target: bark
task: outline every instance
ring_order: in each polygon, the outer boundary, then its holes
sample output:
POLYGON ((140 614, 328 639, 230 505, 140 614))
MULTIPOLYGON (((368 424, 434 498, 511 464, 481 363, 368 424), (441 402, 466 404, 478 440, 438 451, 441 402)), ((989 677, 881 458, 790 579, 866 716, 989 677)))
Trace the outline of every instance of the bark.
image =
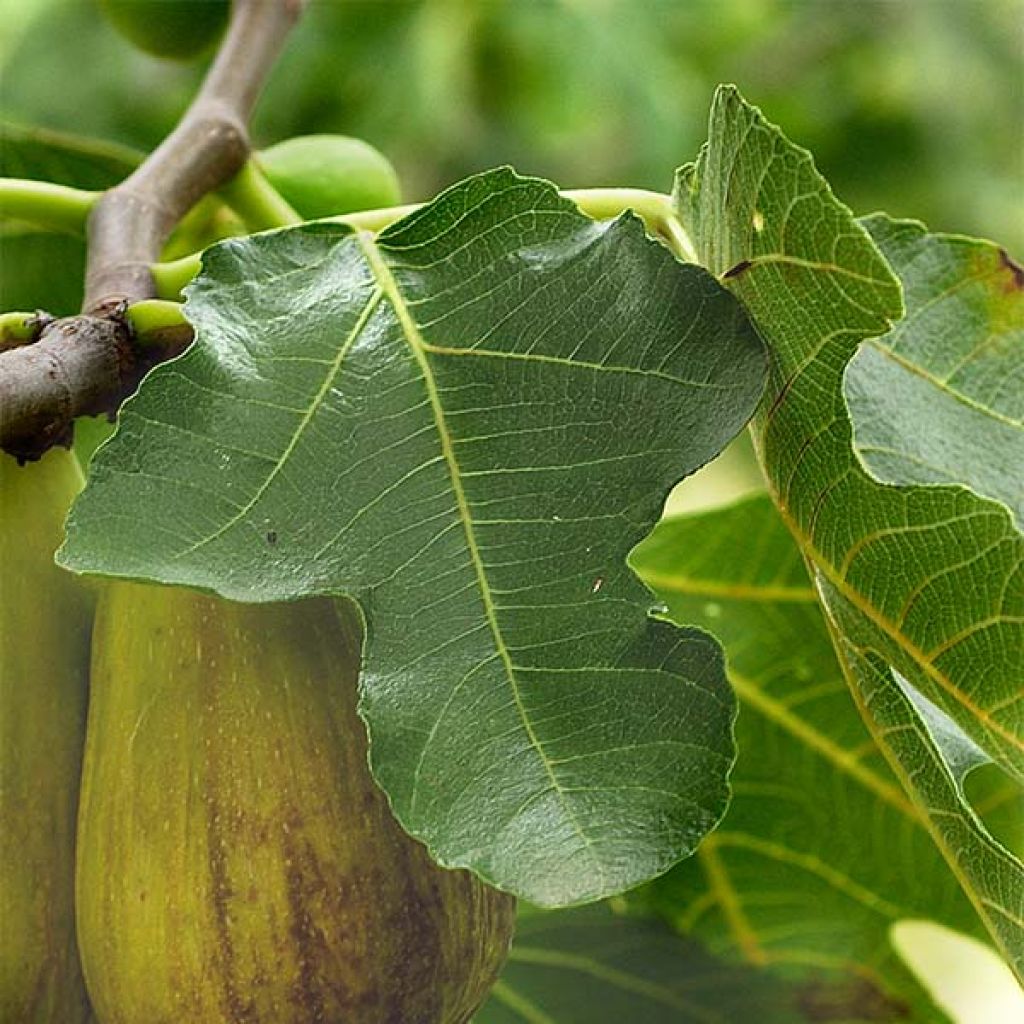
POLYGON ((81 314, 49 323, 35 343, 0 352, 0 448, 22 460, 38 458, 54 444, 70 444, 74 416, 115 412, 153 363, 182 351, 181 333, 171 332, 166 349, 136 347, 123 313, 126 305, 156 295, 150 270, 173 227, 202 196, 224 184, 242 168, 250 152, 247 124, 263 85, 301 9, 304 0, 233 0, 231 21, 224 40, 198 94, 175 129, 134 173, 99 199, 89 219, 85 294, 81 314))

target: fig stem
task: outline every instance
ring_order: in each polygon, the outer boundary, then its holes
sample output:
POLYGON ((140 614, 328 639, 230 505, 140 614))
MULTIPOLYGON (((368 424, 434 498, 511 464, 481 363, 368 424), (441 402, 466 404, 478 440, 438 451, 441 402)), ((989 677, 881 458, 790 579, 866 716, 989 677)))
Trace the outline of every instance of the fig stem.
POLYGON ((184 340, 186 344, 191 337, 192 329, 183 312, 182 303, 157 299, 150 299, 131 304, 125 311, 125 316, 131 325, 136 343, 143 347, 152 348, 180 347, 179 342, 184 340))
POLYGON ((0 314, 0 351, 31 343, 37 340, 49 319, 46 315, 37 312, 12 311, 0 314))
POLYGON ((173 228, 201 198, 224 185, 244 167, 250 153, 247 125, 262 87, 303 7, 305 0, 233 0, 227 33, 196 96, 173 131, 123 182, 98 196, 43 183, 18 183, 0 187, 0 213, 6 217, 48 216, 54 227, 86 231, 88 246, 85 291, 81 314, 49 323, 35 343, 0 352, 0 448, 22 460, 38 459, 49 447, 70 442, 74 417, 113 412, 155 362, 171 353, 164 346, 147 350, 133 343, 131 328, 122 315, 125 307, 158 294, 150 269, 173 228))
POLYGON ((274 187, 254 161, 250 158, 235 176, 218 190, 219 196, 244 223, 247 229, 254 232, 284 227, 300 223, 302 218, 274 187))
POLYGON ((21 221, 44 229, 81 235, 85 233, 88 216, 103 193, 74 188, 48 182, 14 178, 0 178, 0 218, 21 221))

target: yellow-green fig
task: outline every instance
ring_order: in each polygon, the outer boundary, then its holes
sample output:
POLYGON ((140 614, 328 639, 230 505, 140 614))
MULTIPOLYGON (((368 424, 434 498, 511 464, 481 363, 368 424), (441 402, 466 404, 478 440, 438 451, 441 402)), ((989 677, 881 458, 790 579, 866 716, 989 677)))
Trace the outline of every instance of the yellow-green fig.
POLYGON ((265 149, 256 155, 256 162, 276 190, 304 219, 314 219, 364 210, 394 206, 401 200, 399 180, 391 163, 379 150, 361 139, 341 135, 321 134, 289 138, 265 149))
POLYGON ((443 870, 399 827, 368 769, 365 730, 356 708, 361 628, 353 605, 319 600, 280 605, 239 605, 184 589, 116 582, 101 597, 94 634, 92 687, 80 817, 78 873, 78 925, 86 978, 100 1022, 111 1024, 464 1024, 482 1001, 506 957, 515 902, 466 872, 443 870))
POLYGON ((67 510, 83 479, 72 453, 54 448, 40 461, 20 468, 11 456, 0 455, 0 800, 0 1021, 16 1024, 82 1024, 89 1016, 75 938, 74 893, 75 823, 86 716, 92 595, 70 574, 58 569, 52 561, 67 510))
POLYGON ((177 60, 192 60, 205 54, 222 34, 227 23, 230 9, 229 0, 99 0, 101 8, 108 19, 122 35, 140 49, 154 56, 177 60))

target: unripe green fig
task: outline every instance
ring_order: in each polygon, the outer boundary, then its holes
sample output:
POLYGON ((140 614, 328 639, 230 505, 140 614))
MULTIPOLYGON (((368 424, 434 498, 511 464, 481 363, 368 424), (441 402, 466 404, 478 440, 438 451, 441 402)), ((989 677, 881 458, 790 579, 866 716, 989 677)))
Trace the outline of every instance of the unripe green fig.
POLYGON ((278 143, 256 154, 257 163, 273 186, 304 219, 313 219, 357 211, 393 206, 400 202, 400 188, 396 172, 386 157, 365 141, 345 136, 324 134, 296 137, 278 143))
POLYGON ((356 682, 360 658, 360 625, 354 605, 319 600, 280 605, 237 605, 184 589, 115 582, 101 596, 94 635, 92 690, 80 815, 78 874, 78 925, 85 973, 99 1021, 109 1024, 464 1024, 482 1001, 507 955, 515 902, 467 872, 442 870, 398 825, 368 770, 365 730, 356 710, 356 682))
POLYGON ((19 467, 14 458, 0 453, 0 571, 3 577, 0 604, 0 1008, 0 1021, 16 1024, 83 1024, 89 1012, 76 945, 74 902, 75 821, 86 719, 92 595, 72 576, 52 563, 67 510, 83 481, 73 454, 54 448, 38 462, 19 467))
POLYGON ((188 60, 199 57, 209 50, 221 35, 227 23, 231 0, 99 0, 100 6, 108 19, 122 35, 140 49, 154 56, 180 60, 188 60))

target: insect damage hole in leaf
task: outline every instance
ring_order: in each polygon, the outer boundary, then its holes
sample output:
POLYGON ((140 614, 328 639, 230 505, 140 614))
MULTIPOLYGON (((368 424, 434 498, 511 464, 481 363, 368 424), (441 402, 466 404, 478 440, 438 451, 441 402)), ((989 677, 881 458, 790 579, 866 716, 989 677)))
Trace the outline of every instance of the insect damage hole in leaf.
POLYGON ((118 435, 97 456, 86 493, 72 515, 62 562, 75 570, 189 585, 247 602, 346 594, 358 601, 368 622, 360 705, 371 734, 373 769, 402 823, 446 865, 470 867, 496 884, 547 906, 589 901, 650 879, 690 852, 725 810, 734 706, 717 644, 701 630, 677 628, 648 616, 653 597, 625 565, 626 553, 653 527, 670 486, 717 455, 748 419, 763 387, 765 352, 739 304, 703 268, 681 264, 630 215, 602 224, 584 217, 549 184, 502 169, 466 180, 372 240, 340 225, 318 224, 225 243, 209 251, 186 304, 198 341, 187 355, 154 371, 123 410, 118 435))

